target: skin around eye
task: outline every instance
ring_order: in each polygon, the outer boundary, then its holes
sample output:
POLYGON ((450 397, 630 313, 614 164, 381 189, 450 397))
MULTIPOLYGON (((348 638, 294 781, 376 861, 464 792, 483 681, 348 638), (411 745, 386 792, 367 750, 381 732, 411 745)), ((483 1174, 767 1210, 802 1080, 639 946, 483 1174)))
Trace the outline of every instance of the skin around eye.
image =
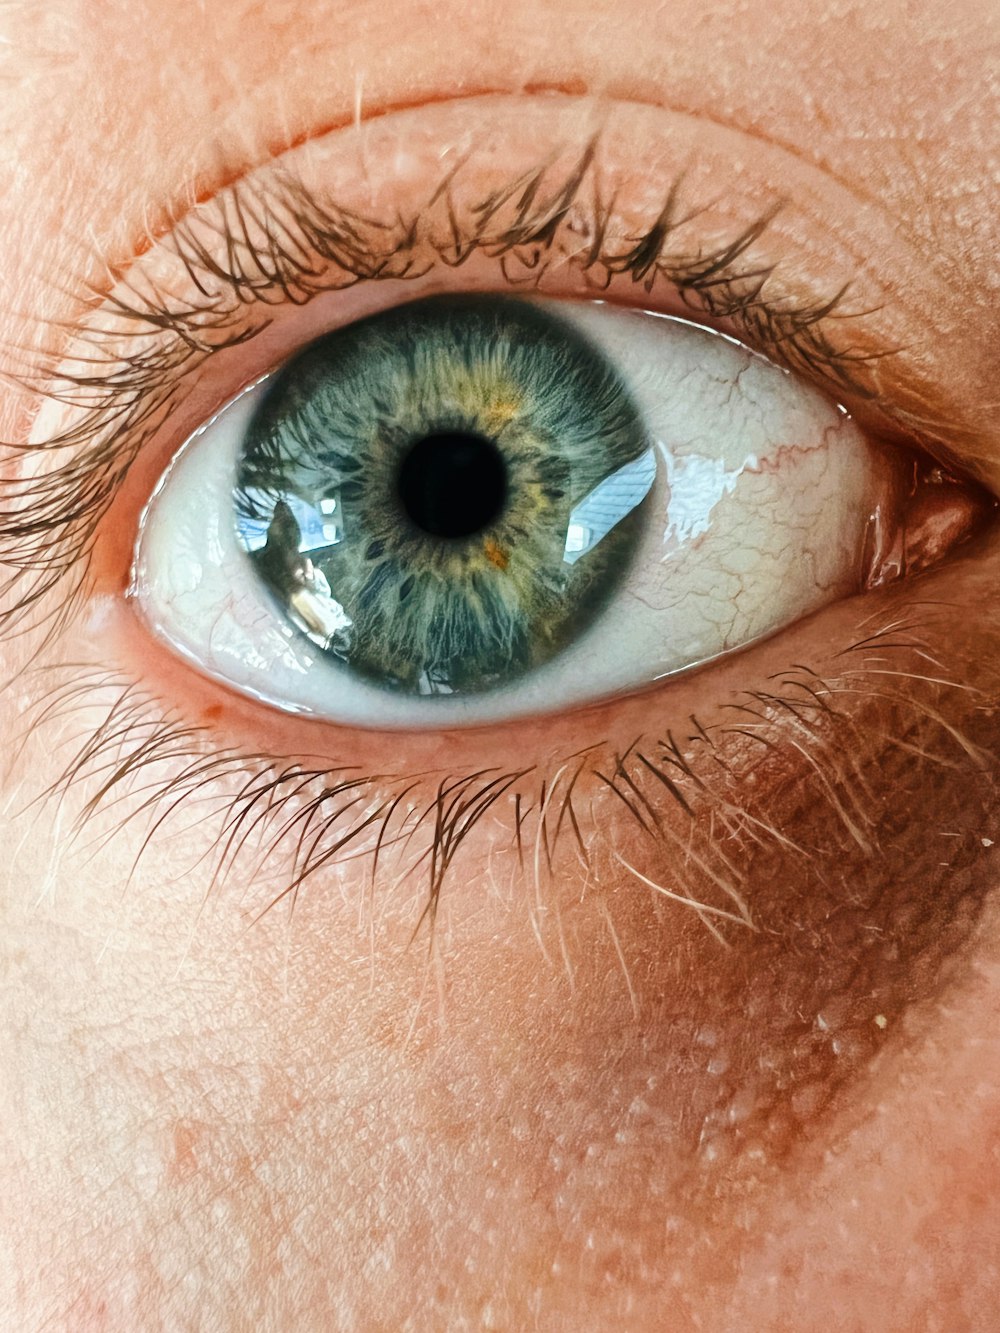
MULTIPOLYGON (((331 830, 295 909, 246 922, 294 873, 271 884, 249 855, 218 883, 211 848, 268 811, 305 852, 353 798, 326 772, 302 795, 290 756, 313 742, 324 762, 415 772, 416 738, 344 735, 240 700, 246 724, 230 782, 244 792, 264 733, 271 766, 234 811, 216 759, 236 742, 235 707, 204 714, 180 696, 177 660, 155 681, 141 654, 128 661, 89 604, 18 678, 20 644, 7 640, 6 735, 22 733, 27 679, 51 702, 57 678, 81 708, 30 733, 23 782, 4 791, 4 1206, 3 1306, 10 1328, 276 1327, 710 1328, 992 1328, 996 1299, 996 1206, 990 1171, 997 1122, 996 913, 969 957, 953 935, 997 874, 997 755, 996 543, 964 560, 835 605, 705 672, 567 719, 561 753, 621 731, 595 766, 614 784, 583 833, 593 875, 581 868, 568 809, 587 815, 595 785, 543 757, 552 719, 508 728, 504 765, 539 769, 464 840, 446 880, 431 954, 412 939, 430 840, 446 859, 463 827, 432 788, 405 863, 334 855, 331 830), (719 917, 725 948, 693 912, 635 877, 611 852, 661 887, 726 905, 720 882, 742 893, 759 931, 719 917), (69 768, 68 802, 34 823, 14 813, 69 768), (71 845, 70 812, 104 792, 113 810, 71 845), (175 839, 156 836, 135 880, 128 874, 150 828, 176 804, 175 839), (934 959, 967 983, 938 992, 934 959), (179 731, 173 751, 162 733, 172 709, 179 731), (113 696, 105 708, 80 660, 113 696)), ((995 340, 990 334, 997 212, 988 195, 997 113, 985 67, 996 54, 995 5, 736 4, 600 5, 425 6, 262 3, 6 5, 2 18, 39 66, 9 81, 4 283, 19 307, 71 241, 111 252, 150 208, 167 211, 211 157, 222 126, 248 156, 337 122, 363 159, 358 196, 383 219, 418 148, 421 107, 395 136, 387 109, 473 88, 539 87, 544 96, 486 104, 497 161, 522 125, 537 163, 566 89, 658 100, 751 130, 724 143, 723 168, 691 200, 766 192, 754 167, 768 144, 791 146, 768 181, 793 201, 785 235, 802 238, 822 298, 862 271, 856 309, 874 309, 875 344, 909 351, 879 363, 878 404, 976 453, 996 479, 995 340), (798 176, 795 160, 822 162, 844 190, 798 176), (894 373, 909 360, 935 395, 894 373)), ((150 484, 179 443, 237 388, 288 353, 254 362, 261 344, 245 344, 210 377, 222 395, 187 396, 148 452, 150 484)), ((700 165, 679 115, 662 135, 650 115, 618 137, 659 211, 669 166, 700 165)), ((477 798, 489 735, 467 732, 435 758, 477 798)), ((429 148, 463 154, 477 111, 466 100, 429 148)), ((129 545, 137 507, 111 516, 129 545)), ((361 787, 359 826, 382 794, 361 787)))
MULTIPOLYGON (((228 407, 190 442, 162 480, 142 522, 132 590, 154 632, 215 676, 282 708, 354 725, 419 727, 479 723, 562 708, 631 689, 744 646, 861 587, 871 578, 872 529, 898 528, 905 459, 874 444, 819 393, 731 341, 672 319, 595 304, 493 302, 483 296, 462 307, 432 299, 339 331, 228 407), (398 496, 402 469, 414 445, 455 426, 491 435, 514 492, 507 511, 461 539, 418 533, 398 496), (480 688, 466 691, 443 665, 439 688, 427 683, 427 665, 444 660, 436 636, 458 624, 468 637, 449 649, 480 688), (492 426, 502 321, 516 319, 508 346, 530 349, 521 369, 502 369, 505 420, 492 426), (608 455, 607 420, 619 413, 614 394, 628 407, 622 455, 608 455), (567 395, 565 355, 575 347, 583 380, 567 395), (419 679, 403 687, 410 645, 420 642, 419 679), (579 596, 605 602, 588 625, 575 605, 579 596), (551 589, 549 609, 535 610, 535 580, 551 589), (600 572, 574 594, 573 583, 597 558, 600 572), (368 643, 360 670, 352 646, 359 635, 368 643), (576 471, 557 476, 560 458, 576 458, 576 471), (461 333, 470 318, 501 322, 461 333), (540 665, 529 666, 533 640, 542 643, 540 665), (547 485, 556 500, 527 501, 547 485), (365 606, 392 612, 366 621, 365 606), (562 650, 552 655, 553 632, 563 633, 562 650), (375 653, 385 680, 371 680, 375 653)), ((447 522, 464 522, 463 499, 454 496, 447 522)))

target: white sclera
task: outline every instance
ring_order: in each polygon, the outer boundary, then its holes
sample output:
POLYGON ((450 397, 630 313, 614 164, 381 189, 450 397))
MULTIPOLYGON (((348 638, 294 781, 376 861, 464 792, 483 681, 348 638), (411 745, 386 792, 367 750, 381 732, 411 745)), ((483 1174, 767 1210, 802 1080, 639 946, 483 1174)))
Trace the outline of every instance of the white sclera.
POLYGON ((818 392, 729 339, 675 319, 603 305, 543 302, 599 346, 624 378, 642 411, 658 466, 643 536, 630 574, 603 613, 558 658, 504 688, 477 695, 422 697, 379 690, 325 655, 285 619, 237 542, 232 493, 240 442, 266 388, 266 379, 240 396, 189 439, 159 483, 143 517, 133 575, 133 593, 157 634, 211 675, 278 708, 368 727, 448 727, 551 711, 621 692, 734 650, 858 589, 866 530, 872 512, 884 501, 885 465, 852 421, 818 392))

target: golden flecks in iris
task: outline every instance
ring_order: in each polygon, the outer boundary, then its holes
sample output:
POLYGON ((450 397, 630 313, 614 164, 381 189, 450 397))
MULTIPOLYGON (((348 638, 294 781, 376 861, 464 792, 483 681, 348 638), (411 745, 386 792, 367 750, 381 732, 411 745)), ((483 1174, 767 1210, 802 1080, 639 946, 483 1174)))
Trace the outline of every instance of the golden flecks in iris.
MULTIPOLYGON (((446 405, 485 435, 496 435, 528 409, 524 390, 507 368, 487 358, 474 367, 447 361, 438 356, 434 365, 436 385, 438 389, 438 406, 446 405)), ((418 410, 422 418, 426 419, 426 402, 421 400, 418 410)))
POLYGON ((523 400, 519 398, 504 398, 489 404, 482 411, 482 420, 487 433, 493 435, 498 435, 507 426, 521 414, 523 407, 523 400))
POLYGON ((487 558, 493 566, 502 571, 506 571, 509 564, 509 553, 502 548, 493 538, 488 537, 484 542, 484 551, 487 558))

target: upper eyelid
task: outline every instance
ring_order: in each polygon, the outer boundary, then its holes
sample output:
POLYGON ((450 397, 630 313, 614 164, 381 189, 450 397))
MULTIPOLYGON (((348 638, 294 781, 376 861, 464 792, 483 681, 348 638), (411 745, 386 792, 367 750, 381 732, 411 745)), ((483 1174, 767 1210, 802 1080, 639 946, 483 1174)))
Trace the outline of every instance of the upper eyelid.
MULTIPOLYGON (((440 264, 458 268, 473 254, 486 254, 500 265, 522 264, 522 279, 544 271, 544 259, 567 242, 573 262, 584 275, 616 274, 648 291, 660 281, 689 300, 696 311, 732 321, 762 351, 838 391, 867 392, 854 373, 873 354, 838 348, 832 330, 843 332, 843 288, 817 301, 795 304, 761 290, 774 282, 776 265, 753 260, 752 250, 779 210, 775 203, 728 240, 684 256, 670 253, 672 234, 693 221, 682 200, 683 176, 666 184, 662 205, 643 230, 623 240, 612 235, 612 210, 602 203, 594 175, 595 135, 574 155, 544 159, 456 217, 449 190, 468 161, 448 170, 427 194, 424 214, 379 221, 324 202, 279 161, 259 178, 247 176, 183 218, 161 242, 183 265, 192 294, 179 299, 158 289, 138 263, 101 307, 105 323, 86 316, 79 326, 65 328, 77 370, 69 373, 65 363, 21 377, 26 388, 77 410, 71 426, 42 439, 34 447, 70 456, 51 470, 15 483, 15 510, 0 516, 0 557, 17 572, 45 563, 48 589, 85 554, 99 516, 113 499, 118 480, 157 426, 181 384, 210 354, 255 336, 268 324, 267 307, 284 300, 304 303, 320 293, 361 281, 412 277, 431 250, 440 264), (448 244, 435 246, 425 210, 434 209, 448 222, 448 244), (143 354, 134 361, 123 359, 121 347, 134 337, 143 354)), ((20 599, 3 619, 24 609, 20 599)))
MULTIPOLYGON (((303 305, 317 295, 359 282, 420 276, 430 261, 456 270, 475 254, 526 265, 524 272, 509 281, 538 285, 576 210, 593 208, 589 238, 568 257, 573 268, 593 279, 591 295, 599 295, 613 277, 626 276, 649 294, 662 281, 690 301, 692 313, 736 321, 774 360, 824 379, 830 388, 871 395, 854 369, 885 354, 838 346, 830 322, 861 318, 866 312, 843 313, 847 284, 820 300, 794 304, 783 293, 768 297, 762 288, 776 276, 777 264, 741 263, 781 208, 774 204, 731 239, 688 257, 671 256, 666 248, 673 233, 697 216, 681 204, 681 177, 666 188, 663 205, 647 228, 623 243, 604 243, 611 211, 581 198, 592 167, 594 139, 569 167, 545 161, 481 200, 462 220, 450 211, 448 188, 460 173, 450 169, 416 214, 383 223, 322 200, 288 170, 275 170, 256 187, 247 177, 179 221, 164 242, 172 246, 199 296, 186 305, 160 296, 154 285, 132 289, 127 275, 106 300, 107 309, 122 318, 175 337, 192 350, 215 351, 220 332, 239 330, 245 308, 287 301, 303 305), (433 208, 447 212, 452 234, 444 246, 432 234, 426 218, 433 208), (514 206, 515 220, 495 228, 491 224, 506 206, 514 206), (218 308, 220 285, 234 304, 218 308), (202 324, 212 313, 222 322, 202 324)), ((68 330, 71 337, 90 337, 98 350, 104 338, 84 324, 68 330)))

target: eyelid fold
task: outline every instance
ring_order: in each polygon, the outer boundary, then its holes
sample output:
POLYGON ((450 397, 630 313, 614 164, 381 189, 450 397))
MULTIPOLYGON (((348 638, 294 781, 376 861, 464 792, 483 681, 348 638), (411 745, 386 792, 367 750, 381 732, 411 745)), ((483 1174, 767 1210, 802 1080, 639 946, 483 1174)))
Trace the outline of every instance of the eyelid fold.
MULTIPOLYGON (((352 286, 426 282, 478 291, 506 284, 564 296, 595 295, 710 318, 831 387, 865 420, 909 436, 906 382, 917 372, 923 425, 931 392, 925 376, 939 370, 922 345, 909 354, 906 305, 932 308, 927 279, 877 215, 866 219, 865 243, 893 262, 884 286, 859 269, 857 238, 840 236, 850 196, 827 177, 774 148, 689 116, 652 107, 565 97, 497 98, 416 108, 308 141, 192 210, 130 265, 98 311, 92 311, 44 377, 47 401, 38 415, 0 522, 0 553, 16 571, 29 570, 44 589, 75 568, 141 452, 158 441, 175 446, 199 423, 187 392, 194 381, 206 382, 212 354, 238 343, 244 384, 287 354, 291 303, 348 302, 352 286)), ((959 406, 949 403, 955 441, 964 433, 959 406)), ((930 430, 928 443, 947 459, 950 450, 930 430)), ((308 337, 311 308, 306 307, 299 337, 308 337)), ((215 399, 218 407, 236 387, 230 383, 215 399)))

